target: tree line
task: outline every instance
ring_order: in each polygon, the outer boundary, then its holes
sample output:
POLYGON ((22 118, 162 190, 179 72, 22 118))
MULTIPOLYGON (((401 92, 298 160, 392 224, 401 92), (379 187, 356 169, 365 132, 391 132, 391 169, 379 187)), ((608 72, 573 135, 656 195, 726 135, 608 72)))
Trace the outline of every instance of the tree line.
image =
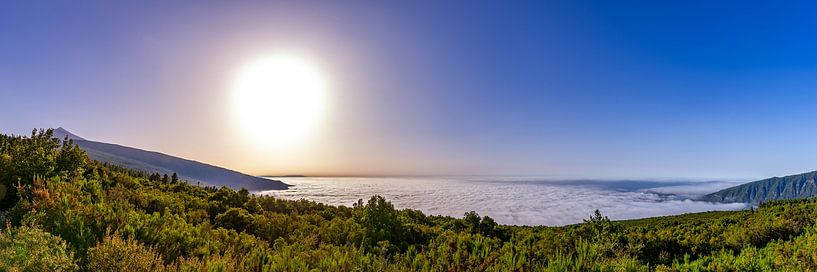
POLYGON ((700 213, 625 221, 612 221, 597 212, 582 223, 561 227, 499 225, 492 218, 469 211, 460 218, 428 215, 416 210, 396 208, 380 195, 348 206, 331 206, 305 200, 286 200, 251 194, 248 190, 197 186, 181 181, 177 175, 139 172, 92 160, 69 139, 54 139, 52 130, 34 130, 30 136, 0 136, 0 271, 738 271, 774 270, 793 271, 817 271, 817 230, 815 224, 817 202, 812 199, 766 202, 755 210, 700 213))

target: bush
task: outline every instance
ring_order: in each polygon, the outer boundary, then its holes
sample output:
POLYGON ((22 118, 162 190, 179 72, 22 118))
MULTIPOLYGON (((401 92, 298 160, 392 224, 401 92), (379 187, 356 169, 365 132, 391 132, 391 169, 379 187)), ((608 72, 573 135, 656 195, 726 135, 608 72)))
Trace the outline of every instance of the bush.
POLYGON ((87 263, 88 270, 93 271, 119 271, 140 272, 161 271, 165 269, 161 256, 150 248, 146 247, 141 243, 131 238, 125 240, 118 235, 110 236, 105 237, 103 241, 96 246, 88 250, 87 263))
POLYGON ((58 237, 36 228, 22 227, 18 228, 8 228, 0 233, 0 271, 76 271, 78 267, 73 260, 73 253, 68 249, 65 241, 58 237))

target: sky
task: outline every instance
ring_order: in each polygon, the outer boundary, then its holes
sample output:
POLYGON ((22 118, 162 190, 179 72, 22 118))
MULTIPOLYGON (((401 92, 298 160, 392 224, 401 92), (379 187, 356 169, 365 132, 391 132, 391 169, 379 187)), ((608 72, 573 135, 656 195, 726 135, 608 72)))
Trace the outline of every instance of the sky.
POLYGON ((557 178, 637 178, 754 179, 817 170, 817 125, 817 2, 724 1, 450 1, 5 1, 0 12, 0 128, 4 133, 29 134, 32 128, 62 127, 85 138, 157 151, 255 174, 358 175, 533 175, 557 178), (293 50, 315 62, 331 81, 324 120, 296 147, 275 150, 260 148, 245 135, 230 107, 231 83, 242 66, 262 55, 293 50))

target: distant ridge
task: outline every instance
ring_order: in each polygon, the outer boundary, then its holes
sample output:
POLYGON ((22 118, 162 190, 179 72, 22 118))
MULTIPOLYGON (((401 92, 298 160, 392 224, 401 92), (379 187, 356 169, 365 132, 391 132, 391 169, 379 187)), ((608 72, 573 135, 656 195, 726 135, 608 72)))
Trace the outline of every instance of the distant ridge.
POLYGON ((281 190, 286 189, 290 186, 280 181, 267 179, 244 174, 239 172, 220 167, 172 156, 166 154, 113 144, 86 140, 60 127, 54 130, 54 137, 61 139, 67 137, 71 139, 93 159, 128 168, 153 173, 168 174, 177 173, 181 179, 191 182, 198 182, 202 185, 219 186, 225 186, 235 189, 244 188, 255 191, 264 190, 281 190))
POLYGON ((782 177, 775 177, 752 182, 745 184, 729 188, 710 194, 703 196, 702 200, 714 202, 741 202, 750 203, 756 205, 766 201, 780 199, 791 199, 812 197, 817 195, 817 171, 782 177))
POLYGON ((68 131, 61 127, 59 127, 53 131, 53 135, 54 137, 59 139, 63 139, 67 136, 69 139, 78 140, 87 140, 74 134, 68 131))

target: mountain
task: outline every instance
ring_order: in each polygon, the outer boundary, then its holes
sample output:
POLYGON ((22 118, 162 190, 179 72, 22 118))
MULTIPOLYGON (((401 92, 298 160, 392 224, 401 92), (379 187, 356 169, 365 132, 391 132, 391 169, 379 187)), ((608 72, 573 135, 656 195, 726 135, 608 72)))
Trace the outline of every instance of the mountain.
POLYGON ((752 182, 745 184, 729 188, 710 194, 703 196, 702 200, 717 202, 743 202, 757 205, 768 200, 804 198, 817 196, 817 171, 782 177, 775 177, 752 182))
POLYGON ((180 158, 157 152, 148 151, 114 144, 86 140, 60 127, 54 130, 54 137, 61 139, 67 137, 71 139, 93 159, 128 168, 153 173, 168 174, 177 173, 180 178, 191 182, 199 182, 203 185, 220 186, 226 186, 234 189, 243 188, 250 190, 280 190, 287 189, 289 185, 282 182, 253 176, 216 166, 180 158))
POLYGON ((53 131, 53 137, 60 139, 64 139, 66 136, 70 139, 77 140, 87 140, 83 138, 68 131, 61 127, 59 127, 53 131))

